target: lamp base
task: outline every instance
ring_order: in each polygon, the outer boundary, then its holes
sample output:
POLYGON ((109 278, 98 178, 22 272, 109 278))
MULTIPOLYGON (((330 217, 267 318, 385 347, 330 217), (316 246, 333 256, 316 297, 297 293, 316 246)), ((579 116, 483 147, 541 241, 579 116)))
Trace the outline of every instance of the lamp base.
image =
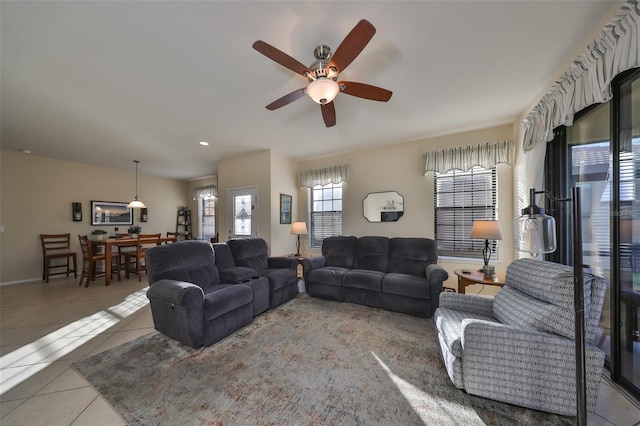
POLYGON ((495 273, 495 269, 493 266, 485 265, 484 267, 483 265, 482 271, 484 272, 485 278, 490 278, 490 279, 494 278, 495 273))

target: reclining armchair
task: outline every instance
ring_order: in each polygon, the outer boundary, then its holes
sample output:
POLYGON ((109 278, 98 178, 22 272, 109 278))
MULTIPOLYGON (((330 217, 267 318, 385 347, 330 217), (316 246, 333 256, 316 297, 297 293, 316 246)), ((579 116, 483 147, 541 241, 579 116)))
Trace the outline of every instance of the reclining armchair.
MULTIPOLYGON (((434 315, 439 347, 448 375, 455 386, 475 395, 543 411, 572 416, 577 415, 576 392, 575 328, 573 268, 550 262, 520 258, 509 265, 504 286, 493 299, 478 296, 453 293, 441 293, 439 306, 434 315)), ((585 273, 585 319, 587 412, 594 413, 605 355, 594 343, 601 315, 607 283, 604 278, 585 273)))
MULTIPOLYGON (((146 258, 149 286, 147 293, 150 303, 154 325, 157 330, 166 335, 194 348, 211 345, 251 322, 254 316, 254 293, 251 286, 244 283, 223 283, 219 274, 212 245, 204 241, 182 241, 177 243, 153 247, 146 251, 146 258)), ((254 280, 255 272, 251 272, 244 280, 254 280)), ((265 287, 267 279, 262 279, 265 287)))
POLYGON ((268 248, 265 240, 261 238, 248 238, 244 239, 233 239, 226 242, 231 252, 236 267, 243 267, 255 270, 258 276, 265 277, 269 280, 269 284, 270 308, 274 308, 297 296, 298 292, 297 277, 297 272, 298 258, 282 256, 280 257, 270 257, 268 254, 268 248))

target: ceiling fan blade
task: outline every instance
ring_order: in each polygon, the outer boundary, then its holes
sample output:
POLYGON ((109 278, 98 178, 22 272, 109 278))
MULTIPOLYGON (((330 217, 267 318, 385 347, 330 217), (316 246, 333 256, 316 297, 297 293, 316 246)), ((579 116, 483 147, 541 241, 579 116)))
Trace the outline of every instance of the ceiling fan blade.
POLYGON ((375 27, 369 22, 363 19, 355 26, 338 47, 332 57, 331 56, 329 66, 333 66, 337 68, 338 72, 342 72, 360 53, 372 38, 376 31, 375 27))
POLYGON ((306 87, 297 90, 286 95, 280 98, 266 106, 267 110, 275 110, 289 104, 298 99, 306 95, 306 87))
POLYGON ((281 65, 303 76, 310 71, 309 68, 290 56, 280 50, 261 40, 257 40, 253 45, 253 48, 264 55, 281 65))
POLYGON ((321 106, 322 115, 325 123, 326 127, 333 127, 336 123, 336 115, 334 101, 321 106))
POLYGON ((376 101, 386 102, 392 97, 392 92, 388 90, 379 87, 361 83, 344 81, 338 82, 338 84, 341 88, 341 92, 353 96, 376 101))

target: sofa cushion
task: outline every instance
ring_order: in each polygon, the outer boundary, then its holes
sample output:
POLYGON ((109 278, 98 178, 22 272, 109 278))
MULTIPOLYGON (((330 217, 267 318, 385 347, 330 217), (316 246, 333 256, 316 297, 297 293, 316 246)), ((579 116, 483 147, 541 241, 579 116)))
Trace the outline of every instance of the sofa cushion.
POLYGON ((249 286, 242 284, 234 284, 232 285, 219 285, 215 287, 215 290, 205 295, 204 306, 204 313, 206 321, 215 318, 220 317, 245 305, 253 304, 253 291, 249 286))
POLYGON ((220 271, 227 269, 232 268, 236 266, 234 261, 233 256, 229 247, 226 243, 215 243, 212 244, 214 252, 216 265, 220 271))
POLYGON ((437 263, 438 258, 436 246, 434 240, 423 238, 401 238, 399 237, 390 239, 389 248, 389 255, 388 272, 396 273, 409 274, 420 277, 425 277, 425 269, 427 265, 437 263))
POLYGON ((209 242, 191 240, 151 247, 145 252, 146 262, 150 285, 159 280, 166 279, 193 283, 201 287, 205 293, 211 292, 212 286, 221 283, 212 247, 209 242))
POLYGON ((274 291, 292 284, 297 283, 297 272, 292 269, 266 269, 263 276, 267 277, 269 279, 270 285, 271 290, 274 291))
POLYGON ((221 270, 219 273, 221 279, 226 282, 234 283, 238 283, 250 280, 257 277, 256 271, 250 268, 242 267, 230 267, 232 268, 221 270))
POLYGON ((308 276, 308 280, 310 283, 342 287, 342 281, 345 274, 352 269, 347 268, 339 267, 328 266, 317 269, 311 271, 308 276))
POLYGON ((382 292, 382 281, 385 273, 383 272, 371 270, 355 269, 344 274, 342 285, 344 287, 363 289, 378 292, 382 292))
POLYGON ((416 298, 423 299, 430 299, 430 287, 427 280, 414 275, 399 273, 387 273, 382 280, 382 291, 386 294, 392 294, 416 298))
POLYGON ((268 248, 265 240, 261 238, 245 238, 243 239, 233 239, 228 241, 227 244, 232 254, 236 266, 245 267, 253 269, 261 276, 264 275, 264 271, 268 268, 268 248))
POLYGON ((358 239, 354 236, 335 236, 324 238, 322 245, 322 254, 325 258, 326 262, 326 266, 331 266, 352 269, 353 267, 355 256, 355 249, 358 239))
POLYGON ((366 237, 360 237, 356 245, 355 258, 353 268, 356 269, 377 271, 386 272, 389 258, 389 238, 385 237, 368 236, 366 237))
POLYGON ((494 317, 502 323, 526 329, 532 329, 544 332, 553 333, 572 339, 575 337, 575 325, 574 310, 562 306, 551 304, 528 295, 516 289, 509 286, 504 286, 497 294, 494 299, 493 306, 494 317))
POLYGON ((446 346, 453 355, 458 358, 462 358, 463 354, 462 337, 463 325, 463 321, 473 319, 497 322, 493 317, 479 314, 445 308, 438 308, 434 315, 434 320, 438 334, 446 346))

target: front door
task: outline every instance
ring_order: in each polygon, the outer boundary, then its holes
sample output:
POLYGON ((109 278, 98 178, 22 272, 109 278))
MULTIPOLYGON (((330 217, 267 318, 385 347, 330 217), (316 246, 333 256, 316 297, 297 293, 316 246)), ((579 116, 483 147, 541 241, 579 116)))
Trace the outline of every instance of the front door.
POLYGON ((248 186, 250 187, 231 188, 227 190, 227 219, 228 239, 241 238, 257 237, 258 208, 258 186, 248 186))

